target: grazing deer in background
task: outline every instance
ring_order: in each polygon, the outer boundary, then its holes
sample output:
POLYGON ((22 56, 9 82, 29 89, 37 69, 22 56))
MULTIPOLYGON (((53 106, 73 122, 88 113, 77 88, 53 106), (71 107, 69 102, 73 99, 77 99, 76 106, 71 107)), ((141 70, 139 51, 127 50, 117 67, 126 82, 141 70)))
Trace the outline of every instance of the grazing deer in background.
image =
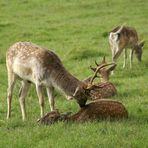
POLYGON ((66 95, 74 97, 79 105, 82 107, 84 106, 86 102, 88 97, 87 92, 88 90, 85 89, 87 86, 84 82, 80 81, 68 72, 64 67, 58 56, 53 52, 46 49, 38 46, 32 43, 26 42, 18 42, 11 46, 8 50, 6 56, 6 60, 8 75, 8 80, 7 99, 8 107, 7 114, 7 118, 9 118, 11 114, 11 105, 13 90, 16 79, 21 79, 22 81, 22 85, 19 94, 19 98, 22 115, 22 119, 25 120, 26 116, 25 103, 25 98, 29 89, 30 83, 34 83, 36 87, 36 91, 39 99, 40 108, 41 112, 41 117, 43 117, 44 113, 44 104, 43 87, 46 87, 48 97, 51 110, 52 112, 55 108, 54 103, 54 95, 53 95, 55 86, 57 88, 58 88, 63 91, 66 95))
POLYGON ((123 67, 124 69, 126 65, 127 55, 127 48, 131 48, 130 55, 130 67, 132 67, 133 54, 134 52, 139 62, 142 58, 142 49, 144 45, 144 41, 139 42, 138 37, 138 35, 135 29, 131 27, 125 26, 118 26, 111 31, 109 35, 109 41, 112 52, 112 61, 115 62, 116 62, 117 59, 123 51, 124 49, 124 62, 123 67))
POLYGON ((109 78, 111 71, 113 71, 115 69, 116 65, 115 63, 110 63, 108 64, 105 59, 105 56, 100 64, 98 64, 95 60, 95 63, 97 67, 96 68, 92 68, 90 65, 91 70, 95 71, 94 72, 94 75, 84 80, 82 80, 88 84, 89 84, 90 84, 90 88, 89 85, 88 85, 87 89, 91 90, 90 91, 90 97, 91 95, 90 99, 94 100, 104 98, 108 98, 115 95, 116 93, 117 95, 117 91, 116 88, 113 83, 112 84, 109 80, 109 78), (99 82, 92 84, 95 78, 98 78, 96 77, 100 77, 100 82, 99 82))
POLYGON ((79 122, 81 123, 89 121, 105 120, 106 118, 107 120, 120 119, 127 118, 128 116, 128 112, 122 103, 118 102, 119 101, 109 100, 101 99, 94 102, 92 102, 83 107, 76 113, 72 115, 70 115, 70 112, 65 113, 61 113, 57 110, 47 113, 45 116, 38 120, 39 123, 49 125, 60 121, 64 121, 69 122, 69 121, 74 122, 79 122))

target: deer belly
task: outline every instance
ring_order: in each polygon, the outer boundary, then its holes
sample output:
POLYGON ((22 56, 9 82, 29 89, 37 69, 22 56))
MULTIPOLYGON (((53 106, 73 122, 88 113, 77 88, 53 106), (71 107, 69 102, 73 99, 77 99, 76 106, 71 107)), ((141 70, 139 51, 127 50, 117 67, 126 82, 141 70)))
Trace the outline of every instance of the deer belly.
POLYGON ((26 65, 27 66, 19 64, 14 64, 13 66, 13 70, 15 74, 16 74, 22 79, 28 80, 32 82, 33 80, 32 73, 32 69, 26 65))
POLYGON ((49 74, 49 72, 35 59, 34 58, 30 59, 23 60, 19 58, 17 58, 14 60, 13 67, 13 71, 16 75, 20 77, 21 79, 30 81, 35 84, 38 83, 40 85, 46 86, 50 86, 52 85, 51 80, 52 79, 48 76, 49 74))

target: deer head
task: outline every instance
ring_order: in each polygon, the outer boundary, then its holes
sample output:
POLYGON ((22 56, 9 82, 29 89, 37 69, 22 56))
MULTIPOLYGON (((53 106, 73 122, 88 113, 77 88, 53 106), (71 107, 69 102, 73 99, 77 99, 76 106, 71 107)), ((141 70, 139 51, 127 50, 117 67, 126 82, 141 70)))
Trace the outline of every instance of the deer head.
POLYGON ((87 89, 86 90, 87 86, 88 85, 81 85, 77 87, 73 95, 74 98, 76 98, 76 100, 80 107, 84 107, 86 103, 88 96, 89 98, 89 93, 87 89))
POLYGON ((98 64, 95 60, 95 63, 97 67, 98 68, 94 68, 90 66, 91 70, 93 70, 95 72, 93 77, 92 78, 90 82, 92 84, 94 79, 99 76, 97 76, 98 72, 101 80, 101 82, 105 82, 109 80, 109 78, 110 72, 114 70, 116 66, 116 64, 114 63, 109 63, 108 65, 105 59, 105 56, 104 56, 102 61, 101 64, 98 64))
POLYGON ((141 63, 142 51, 145 41, 141 41, 141 42, 137 44, 134 48, 135 50, 135 54, 139 62, 140 61, 141 63))

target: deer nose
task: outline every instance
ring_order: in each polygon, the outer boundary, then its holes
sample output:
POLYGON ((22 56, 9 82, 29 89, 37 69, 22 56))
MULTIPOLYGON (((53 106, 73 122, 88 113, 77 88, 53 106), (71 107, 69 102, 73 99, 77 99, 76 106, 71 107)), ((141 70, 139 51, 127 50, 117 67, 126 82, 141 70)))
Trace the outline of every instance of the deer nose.
POLYGON ((79 105, 81 108, 84 107, 87 101, 86 97, 85 99, 82 99, 77 101, 79 105))

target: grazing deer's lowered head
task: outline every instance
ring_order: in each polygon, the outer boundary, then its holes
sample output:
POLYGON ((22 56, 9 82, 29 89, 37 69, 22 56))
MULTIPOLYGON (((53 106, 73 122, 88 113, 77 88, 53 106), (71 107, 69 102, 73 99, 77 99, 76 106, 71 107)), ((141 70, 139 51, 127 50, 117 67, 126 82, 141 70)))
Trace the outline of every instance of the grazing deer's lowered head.
POLYGON ((69 112, 67 113, 61 113, 58 111, 48 113, 42 118, 38 120, 39 123, 49 125, 55 123, 59 121, 69 121, 80 122, 95 121, 105 119, 119 119, 126 118, 128 117, 128 113, 126 109, 123 104, 117 101, 111 100, 101 99, 96 101, 88 104, 82 108, 76 113, 72 115, 71 116, 69 112))
POLYGON ((124 26, 117 26, 110 32, 109 37, 109 41, 112 52, 112 61, 115 62, 116 62, 117 59, 123 51, 124 49, 124 60, 123 69, 126 65, 127 53, 127 48, 129 48, 131 49, 130 54, 130 67, 132 67, 133 52, 136 56, 139 62, 142 58, 142 49, 144 45, 144 41, 139 42, 138 37, 137 31, 132 27, 124 26))
POLYGON ((79 80, 72 75, 66 70, 58 56, 53 52, 29 42, 18 42, 11 46, 8 50, 6 56, 6 60, 8 75, 7 101, 8 105, 7 118, 9 118, 11 114, 11 104, 12 96, 14 85, 16 81, 18 78, 22 80, 22 85, 20 89, 19 97, 23 120, 26 118, 25 101, 26 96, 29 89, 30 83, 34 83, 36 87, 36 91, 39 99, 40 108, 41 112, 41 117, 43 117, 44 113, 44 99, 43 90, 44 86, 46 88, 49 101, 50 107, 52 111, 55 110, 54 99, 54 87, 58 88, 63 91, 66 95, 74 97, 80 106, 80 108, 84 106, 87 100, 88 96, 88 90, 86 90, 87 85, 83 82, 79 80))

